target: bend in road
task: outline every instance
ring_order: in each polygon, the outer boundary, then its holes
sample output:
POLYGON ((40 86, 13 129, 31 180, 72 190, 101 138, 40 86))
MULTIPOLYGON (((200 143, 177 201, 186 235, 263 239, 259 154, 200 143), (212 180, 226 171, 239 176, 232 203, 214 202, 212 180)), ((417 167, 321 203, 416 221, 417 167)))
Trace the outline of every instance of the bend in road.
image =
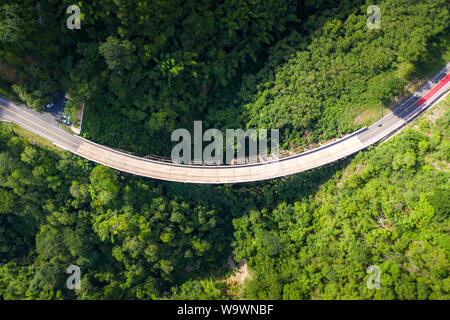
POLYGON ((0 98, 0 121, 7 121, 12 122, 52 142, 58 146, 82 157, 100 164, 125 172, 152 178, 170 181, 193 183, 207 183, 211 184, 236 183, 265 180, 297 173, 327 164, 349 156, 385 138, 403 127, 432 105, 441 97, 449 91, 450 85, 450 62, 408 99, 383 118, 369 127, 363 128, 347 136, 315 149, 274 161, 263 162, 244 165, 199 166, 193 165, 182 165, 136 157, 93 142, 71 134, 60 128, 56 120, 48 114, 39 113, 24 106, 17 105, 8 100, 0 98))

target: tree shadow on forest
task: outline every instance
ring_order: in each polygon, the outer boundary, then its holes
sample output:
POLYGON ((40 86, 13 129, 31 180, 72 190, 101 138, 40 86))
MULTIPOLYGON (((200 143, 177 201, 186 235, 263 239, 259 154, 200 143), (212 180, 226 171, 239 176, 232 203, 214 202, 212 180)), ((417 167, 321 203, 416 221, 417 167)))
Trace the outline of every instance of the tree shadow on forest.
MULTIPOLYGON (((283 71, 283 67, 298 50, 305 50, 312 42, 317 37, 321 35, 320 31, 328 23, 338 19, 344 19, 357 8, 363 5, 364 1, 356 1, 350 5, 337 1, 332 3, 322 4, 324 8, 315 10, 310 8, 311 12, 303 14, 299 13, 302 19, 301 23, 295 27, 287 28, 287 31, 275 41, 269 45, 263 46, 263 48, 257 55, 257 59, 255 63, 247 63, 244 70, 237 74, 233 79, 229 79, 230 85, 215 93, 222 99, 208 102, 211 112, 206 112, 205 117, 208 120, 214 119, 217 128, 229 125, 245 126, 249 121, 248 117, 245 113, 243 107, 248 101, 236 101, 240 95, 245 86, 244 81, 246 77, 267 77, 267 73, 275 75, 283 71), (216 112, 226 112, 232 113, 227 120, 220 119, 215 117, 216 112), (295 32, 301 35, 301 40, 290 37, 295 32), (313 23, 307 18, 311 15, 314 15, 313 23), (262 71, 266 71, 263 76, 259 75, 262 71), (276 57, 271 60, 271 56, 276 57)), ((257 95, 256 87, 251 96, 257 95)))

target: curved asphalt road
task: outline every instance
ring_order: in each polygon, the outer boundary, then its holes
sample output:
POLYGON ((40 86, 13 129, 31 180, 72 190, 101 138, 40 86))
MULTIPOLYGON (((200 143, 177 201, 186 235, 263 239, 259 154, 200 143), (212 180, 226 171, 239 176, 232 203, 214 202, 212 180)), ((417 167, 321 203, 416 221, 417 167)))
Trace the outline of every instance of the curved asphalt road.
POLYGON ((0 99, 0 121, 7 121, 12 122, 52 142, 58 146, 82 157, 103 165, 122 171, 138 175, 169 181, 218 184, 225 183, 235 183, 264 180, 289 175, 324 165, 346 157, 363 149, 379 141, 397 131, 410 121, 414 119, 427 108, 435 103, 438 99, 449 91, 450 85, 450 61, 445 67, 412 96, 387 115, 371 126, 357 131, 347 136, 315 149, 275 161, 263 162, 244 165, 209 166, 179 165, 136 157, 95 143, 80 137, 71 134, 60 128, 58 123, 53 116, 45 113, 38 113, 24 106, 17 105, 5 99, 0 99))

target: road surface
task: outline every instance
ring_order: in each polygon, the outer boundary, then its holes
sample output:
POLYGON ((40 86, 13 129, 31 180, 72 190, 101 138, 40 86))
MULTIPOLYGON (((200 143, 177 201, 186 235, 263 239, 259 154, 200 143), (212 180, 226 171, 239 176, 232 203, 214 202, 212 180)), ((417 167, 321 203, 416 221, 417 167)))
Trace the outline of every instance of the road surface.
POLYGON ((383 139, 402 128, 449 91, 450 83, 450 62, 412 96, 379 121, 369 127, 363 128, 347 136, 315 149, 274 161, 262 162, 242 165, 203 166, 175 164, 136 157, 95 143, 80 137, 71 134, 61 128, 53 116, 43 113, 39 113, 24 106, 15 104, 5 99, 0 99, 0 121, 7 121, 12 122, 52 142, 58 146, 82 157, 103 165, 125 172, 147 177, 176 182, 217 184, 228 183, 238 183, 265 180, 289 175, 304 171, 330 163, 346 157, 359 151, 383 139))

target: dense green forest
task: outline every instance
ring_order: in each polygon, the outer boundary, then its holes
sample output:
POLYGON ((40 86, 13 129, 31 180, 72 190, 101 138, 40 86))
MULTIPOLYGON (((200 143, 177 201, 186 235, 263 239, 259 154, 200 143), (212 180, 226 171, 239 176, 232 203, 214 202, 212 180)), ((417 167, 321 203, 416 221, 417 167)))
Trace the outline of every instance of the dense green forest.
MULTIPOLYGON (((264 182, 214 186, 163 182, 118 172, 57 149, 13 125, 0 124, 0 299, 385 299, 450 299, 449 267, 450 159, 450 97, 403 132, 381 145, 344 160, 300 174, 264 182), (227 265, 229 257, 248 266, 251 275, 240 285, 224 282, 232 274, 227 265), (81 268, 82 290, 67 290, 65 269, 73 263, 81 268), (381 290, 368 290, 366 269, 373 264, 381 268, 381 290)), ((66 26, 68 0, 18 1, 0 0, 0 94, 42 111, 57 88, 70 92, 73 105, 86 104, 82 135, 97 142, 139 154, 170 154, 170 134, 174 128, 191 128, 194 120, 203 120, 205 128, 279 128, 283 149, 297 149, 350 132, 379 118, 379 101, 389 105, 397 96, 450 61, 449 4, 446 0, 386 0, 375 3, 381 7, 381 29, 366 28, 368 1, 211 0, 110 0, 78 2, 82 13, 82 30, 68 30, 66 26)))
POLYGON ((81 30, 69 30, 66 26, 66 8, 73 3, 69 0, 44 0, 35 5, 35 1, 25 0, 21 2, 3 0, 0 9, 0 24, 1 92, 23 101, 30 107, 41 108, 50 100, 55 89, 60 88, 70 91, 74 104, 87 103, 83 135, 98 142, 142 155, 153 154, 168 156, 172 146, 169 135, 176 128, 191 128, 194 120, 204 120, 204 128, 279 128, 284 149, 298 148, 351 131, 377 118, 379 101, 389 102, 394 96, 402 93, 405 85, 416 76, 418 65, 430 59, 433 49, 448 46, 449 4, 446 0, 413 1, 409 0, 385 0, 377 3, 381 9, 382 29, 366 28, 368 1, 345 1, 241 0, 237 1, 185 0, 144 1, 114 0, 79 2, 82 14, 81 30))
POLYGON ((449 299, 449 283, 450 226, 448 218, 450 211, 450 173, 449 169, 450 149, 450 97, 446 102, 412 127, 373 151, 361 153, 342 170, 338 171, 312 194, 296 196, 295 201, 281 202, 272 207, 252 210, 247 215, 233 221, 235 228, 235 244, 238 259, 247 259, 255 274, 245 288, 247 297, 269 299, 347 299, 370 298, 395 299, 449 299), (378 265, 381 270, 381 290, 370 290, 364 285, 367 278, 366 269, 369 265, 378 265))

